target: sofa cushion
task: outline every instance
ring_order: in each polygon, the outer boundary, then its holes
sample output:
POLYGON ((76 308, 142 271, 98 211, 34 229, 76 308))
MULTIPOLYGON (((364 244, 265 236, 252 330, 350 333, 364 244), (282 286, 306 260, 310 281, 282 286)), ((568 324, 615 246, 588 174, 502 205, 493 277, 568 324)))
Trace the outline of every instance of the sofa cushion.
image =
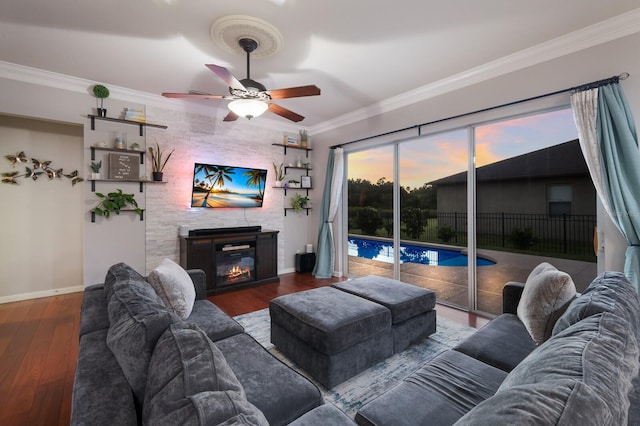
POLYGON ((189 275, 180 265, 169 259, 164 259, 157 268, 156 268, 148 275, 147 280, 151 285, 167 307, 183 319, 188 318, 191 313, 196 296, 194 285, 189 275))
POLYGON ((355 420, 360 425, 385 425, 404 426, 427 425, 451 425, 480 402, 494 395, 507 374, 503 371, 456 351, 445 351, 393 388, 365 405, 357 412, 355 420))
POLYGON ((609 312, 628 320, 637 337, 640 326, 640 303, 635 289, 621 272, 606 272, 595 278, 582 294, 572 302, 556 323, 553 330, 553 335, 557 334, 572 325, 590 316, 604 312, 609 312))
POLYGON ((70 425, 111 425, 134 426, 138 425, 138 421, 134 399, 131 392, 131 388, 111 351, 107 348, 106 339, 108 330, 106 328, 88 333, 81 336, 73 386, 70 425))
MULTIPOLYGON (((638 372, 638 348, 635 337, 632 333, 628 321, 609 313, 602 313, 587 318, 562 331, 537 348, 510 373, 500 387, 499 392, 510 393, 512 389, 522 385, 530 385, 544 383, 552 383, 567 379, 583 383, 602 399, 611 412, 613 424, 620 425, 626 424, 629 405, 628 393, 631 388, 631 380, 638 372)), ((567 405, 562 415, 568 418, 576 418, 572 410, 579 410, 583 408, 582 404, 571 405, 566 400, 567 405)))
POLYGON ((536 344, 533 340, 522 322, 514 314, 501 314, 454 348, 454 350, 461 352, 504 371, 509 372, 536 348, 536 344))
POLYGON ((107 336, 107 345, 113 353, 126 377, 137 399, 141 403, 144 399, 144 390, 146 385, 148 365, 157 340, 169 325, 180 320, 175 314, 166 309, 161 300, 146 281, 124 281, 113 286, 113 294, 108 305, 108 310, 110 325, 107 336))
POLYGON ((454 424, 457 426, 498 425, 540 426, 544 425, 571 426, 579 425, 584 426, 620 425, 613 421, 611 413, 604 402, 593 389, 583 383, 568 379, 563 379, 546 382, 515 386, 510 388, 508 392, 499 392, 494 396, 480 403, 454 424))
POLYGON ((546 263, 542 263, 535 268, 527 279, 517 310, 517 315, 523 323, 536 343, 541 344, 551 336, 555 322, 569 303, 576 296, 576 289, 572 279, 568 274, 557 270, 552 266, 546 263))
POLYGON ((170 325, 158 341, 149 365, 149 375, 143 408, 143 424, 164 425, 189 424, 200 425, 221 424, 269 425, 262 413, 246 399, 244 390, 219 349, 207 338, 206 334, 195 325, 181 322, 170 325))
POLYGON ((125 282, 130 280, 137 281, 144 280, 144 277, 128 265, 124 263, 119 263, 110 267, 106 275, 104 285, 104 295, 107 303, 108 303, 113 293, 113 286, 119 282, 125 282))
POLYGON ((301 417, 288 425, 291 426, 353 426, 354 422, 344 413, 333 405, 329 404, 325 404, 306 413, 301 417))
POLYGON ((261 411, 272 426, 286 425, 305 413, 322 404, 323 400, 319 390, 314 384, 276 358, 248 334, 240 333, 225 339, 215 342, 245 390, 247 399, 261 411))
POLYGON ((107 304, 105 300, 103 285, 92 285, 84 289, 81 311, 82 313, 80 317, 80 336, 90 333, 97 330, 108 329, 109 323, 107 308, 107 304))
POLYGON ((207 335, 214 342, 231 336, 243 332, 244 328, 235 320, 222 311, 219 307, 215 305, 208 300, 197 300, 190 315, 187 319, 187 321, 200 327, 207 335))

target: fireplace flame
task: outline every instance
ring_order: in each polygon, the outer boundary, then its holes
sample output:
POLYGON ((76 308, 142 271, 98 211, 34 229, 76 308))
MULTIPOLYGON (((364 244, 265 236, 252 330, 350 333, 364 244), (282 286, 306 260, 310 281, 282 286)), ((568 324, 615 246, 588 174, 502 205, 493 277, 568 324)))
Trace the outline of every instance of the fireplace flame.
POLYGON ((236 265, 232 267, 227 275, 229 280, 235 280, 244 276, 249 277, 251 276, 251 271, 248 267, 244 269, 236 265))

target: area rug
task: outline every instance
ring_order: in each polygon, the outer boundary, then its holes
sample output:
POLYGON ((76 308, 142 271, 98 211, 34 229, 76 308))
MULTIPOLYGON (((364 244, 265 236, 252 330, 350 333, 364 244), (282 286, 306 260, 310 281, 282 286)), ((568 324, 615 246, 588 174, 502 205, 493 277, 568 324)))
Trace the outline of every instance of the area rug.
POLYGON ((244 327, 246 332, 254 338, 273 355, 317 385, 323 395, 325 402, 332 403, 353 419, 358 409, 364 404, 387 391, 441 352, 452 348, 472 334, 476 330, 441 317, 437 317, 437 331, 427 339, 411 347, 403 352, 396 354, 331 389, 327 389, 320 384, 280 352, 270 341, 270 318, 268 308, 258 311, 234 317, 244 327))

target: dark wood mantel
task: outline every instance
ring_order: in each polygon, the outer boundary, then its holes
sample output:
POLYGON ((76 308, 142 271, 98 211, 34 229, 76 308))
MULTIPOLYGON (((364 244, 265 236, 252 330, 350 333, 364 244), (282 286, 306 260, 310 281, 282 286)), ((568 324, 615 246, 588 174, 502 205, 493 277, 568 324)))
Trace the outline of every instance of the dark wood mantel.
POLYGON ((207 280, 207 295, 279 281, 277 270, 277 235, 280 231, 266 230, 254 230, 248 231, 240 229, 235 231, 225 229, 213 230, 210 235, 191 235, 180 238, 180 262, 182 267, 186 269, 201 269, 205 271, 207 280), (254 254, 255 270, 255 276, 251 281, 221 286, 216 282, 217 270, 217 258, 222 252, 222 247, 247 246, 246 250, 254 254))

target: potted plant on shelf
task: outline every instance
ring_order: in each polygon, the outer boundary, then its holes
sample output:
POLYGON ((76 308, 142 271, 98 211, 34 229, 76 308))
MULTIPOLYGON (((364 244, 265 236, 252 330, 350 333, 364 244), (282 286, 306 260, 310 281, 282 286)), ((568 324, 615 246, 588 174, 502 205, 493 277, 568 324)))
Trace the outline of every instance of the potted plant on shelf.
POLYGON ((101 160, 97 162, 92 161, 90 165, 91 171, 92 169, 91 178, 92 180, 96 180, 101 178, 100 171, 102 165, 102 161, 101 160))
POLYGON ((291 198, 290 203, 291 201, 291 206, 296 212, 300 212, 305 208, 307 207, 307 203, 310 201, 308 197, 307 196, 303 196, 299 194, 297 194, 291 198))
POLYGON ((141 217, 143 210, 139 208, 137 202, 134 197, 134 194, 123 193, 122 189, 117 189, 116 192, 111 192, 107 194, 97 193, 95 195, 101 199, 100 204, 90 211, 99 216, 109 218, 112 213, 119 215, 121 210, 129 210, 134 212, 141 217))
POLYGON ((296 189, 301 188, 301 184, 300 181, 294 179, 290 179, 288 182, 288 187, 294 189, 296 189))
POLYGON ((96 98, 100 99, 100 106, 97 110, 98 112, 98 116, 102 117, 106 117, 107 110, 103 107, 103 103, 104 99, 108 97, 110 93, 108 88, 103 85, 97 84, 93 86, 93 93, 96 98))
POLYGON ((150 147, 148 149, 151 157, 152 163, 152 171, 153 181, 163 181, 163 170, 166 164, 171 156, 176 149, 172 150, 165 158, 165 152, 162 151, 156 142, 156 148, 150 147))
POLYGON ((275 174, 275 184, 273 184, 277 187, 283 187, 284 185, 284 181, 286 177, 286 175, 284 171, 284 163, 278 163, 280 164, 273 163, 273 167, 275 174))

